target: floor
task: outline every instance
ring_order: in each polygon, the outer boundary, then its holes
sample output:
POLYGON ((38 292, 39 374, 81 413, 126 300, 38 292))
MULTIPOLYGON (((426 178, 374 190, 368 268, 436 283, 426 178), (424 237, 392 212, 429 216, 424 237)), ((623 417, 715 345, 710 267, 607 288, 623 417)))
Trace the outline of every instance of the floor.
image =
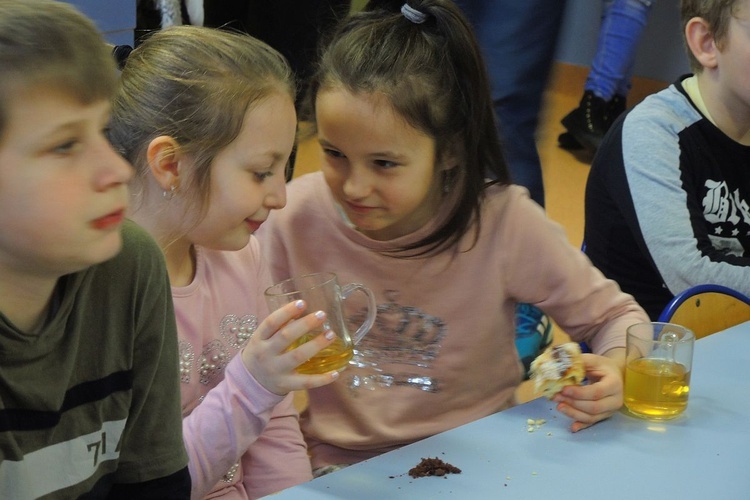
MULTIPOLYGON (((545 104, 540 121, 537 143, 542 164, 546 195, 546 208, 549 217, 563 226, 571 243, 575 246, 580 246, 583 238, 584 216, 584 190, 589 168, 592 158, 590 154, 582 153, 573 154, 557 147, 557 136, 565 130, 560 123, 561 118, 578 105, 587 73, 587 68, 565 64, 556 64, 545 97, 545 104)), ((300 143, 294 176, 298 176, 318 169, 320 162, 320 149, 316 141, 312 139, 300 143)), ((627 102, 630 108, 650 94, 665 88, 669 83, 645 79, 635 79, 627 102)), ((517 398, 522 402, 534 397, 528 383, 523 383, 517 392, 517 398)), ((567 341, 567 336, 556 327, 555 332, 555 343, 567 341)))

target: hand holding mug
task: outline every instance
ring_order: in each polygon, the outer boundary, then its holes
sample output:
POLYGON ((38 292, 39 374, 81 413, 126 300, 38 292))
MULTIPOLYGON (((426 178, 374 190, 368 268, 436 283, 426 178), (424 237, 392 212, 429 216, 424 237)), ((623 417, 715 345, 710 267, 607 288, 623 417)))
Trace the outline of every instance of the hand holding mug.
POLYGON ((260 325, 241 354, 243 362, 248 370, 259 383, 269 391, 279 395, 284 395, 292 391, 320 387, 337 379, 339 374, 336 370, 326 373, 305 375, 298 372, 297 367, 324 349, 328 348, 336 337, 332 330, 322 329, 327 320, 327 315, 322 310, 303 315, 308 305, 303 301, 299 300, 287 304, 271 313, 260 325), (311 339, 292 350, 288 347, 303 337, 311 339), (321 332, 316 334, 310 332, 321 332))
POLYGON ((312 374, 324 373, 332 370, 343 370, 352 358, 354 347, 371 328, 375 320, 376 304, 373 292, 362 284, 355 283, 339 286, 335 273, 323 272, 290 278, 266 289, 265 294, 269 309, 273 310, 291 302, 302 300, 307 304, 309 311, 324 311, 327 317, 319 330, 312 330, 309 334, 299 337, 292 346, 297 348, 317 336, 325 330, 332 330, 336 336, 331 344, 300 365, 297 370, 299 373, 312 374), (361 292, 366 298, 366 313, 364 321, 352 335, 348 331, 343 312, 344 301, 355 291, 361 292))

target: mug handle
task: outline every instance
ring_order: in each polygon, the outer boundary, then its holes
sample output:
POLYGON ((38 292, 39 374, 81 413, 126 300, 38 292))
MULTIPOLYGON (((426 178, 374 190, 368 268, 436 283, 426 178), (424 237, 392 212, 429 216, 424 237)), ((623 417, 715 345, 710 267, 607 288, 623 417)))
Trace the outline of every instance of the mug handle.
POLYGON ((365 320, 352 336, 352 342, 356 345, 369 331, 373 325, 376 317, 377 306, 374 294, 367 286, 357 283, 353 283, 342 286, 340 294, 344 301, 353 291, 362 291, 367 297, 367 314, 365 320))

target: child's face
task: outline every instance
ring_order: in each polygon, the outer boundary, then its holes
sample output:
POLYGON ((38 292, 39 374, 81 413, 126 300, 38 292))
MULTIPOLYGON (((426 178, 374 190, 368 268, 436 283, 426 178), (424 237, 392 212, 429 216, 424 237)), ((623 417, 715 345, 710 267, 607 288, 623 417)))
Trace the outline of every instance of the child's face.
POLYGON ((735 16, 731 19, 722 50, 717 55, 718 61, 719 77, 722 81, 722 86, 726 91, 726 97, 734 101, 730 105, 731 109, 743 109, 746 113, 750 113, 750 70, 750 1, 741 2, 735 16))
POLYGON ((397 114, 386 98, 371 94, 354 95, 339 87, 319 92, 316 101, 316 117, 319 140, 323 150, 322 170, 334 197, 354 225, 365 235, 375 240, 388 240, 409 234, 420 228, 436 214, 441 200, 441 166, 436 164, 434 140, 409 124, 397 114))
POLYGON ((7 125, 0 141, 0 268, 20 270, 42 277, 53 278, 85 268, 113 257, 121 247, 120 229, 128 199, 126 184, 132 175, 132 168, 112 148, 104 134, 109 120, 109 102, 101 101, 86 105, 65 93, 40 87, 17 92, 9 103, 7 125))
POLYGON ((216 156, 211 165, 211 188, 208 211, 205 218, 187 234, 192 243, 211 248, 223 250, 238 250, 247 245, 250 236, 267 218, 271 210, 283 208, 286 203, 285 180, 285 169, 294 145, 296 130, 296 114, 293 101, 287 94, 276 93, 252 107, 246 114, 238 137, 216 156))

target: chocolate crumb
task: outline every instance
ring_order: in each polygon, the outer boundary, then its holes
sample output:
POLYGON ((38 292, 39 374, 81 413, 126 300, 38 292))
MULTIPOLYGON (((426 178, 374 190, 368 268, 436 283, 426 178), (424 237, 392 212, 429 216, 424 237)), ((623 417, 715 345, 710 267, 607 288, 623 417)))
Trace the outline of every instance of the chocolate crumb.
POLYGON ((461 469, 443 461, 436 457, 434 458, 422 458, 421 462, 416 466, 408 471, 410 477, 417 478, 431 476, 438 476, 443 477, 447 474, 454 473, 456 474, 461 473, 461 469))

